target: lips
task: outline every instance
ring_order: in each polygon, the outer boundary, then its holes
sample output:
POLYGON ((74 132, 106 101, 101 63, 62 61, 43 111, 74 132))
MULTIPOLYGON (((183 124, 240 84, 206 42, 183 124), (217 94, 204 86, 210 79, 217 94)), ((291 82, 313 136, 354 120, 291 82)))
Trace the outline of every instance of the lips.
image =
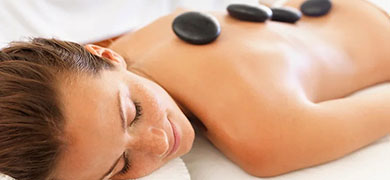
POLYGON ((180 136, 176 128, 175 124, 174 124, 169 120, 168 120, 172 128, 173 139, 173 143, 172 147, 170 151, 167 155, 166 157, 167 157, 176 152, 179 146, 180 142, 180 136))

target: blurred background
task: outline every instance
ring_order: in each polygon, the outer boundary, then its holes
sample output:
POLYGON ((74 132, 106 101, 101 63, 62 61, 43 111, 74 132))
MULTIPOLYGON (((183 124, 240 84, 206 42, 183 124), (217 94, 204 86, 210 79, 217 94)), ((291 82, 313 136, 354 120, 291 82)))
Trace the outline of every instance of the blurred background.
POLYGON ((179 7, 197 10, 214 10, 223 9, 232 2, 258 3, 258 0, 165 0, 0 0, 0 47, 2 47, 10 41, 17 40, 22 40, 28 37, 36 36, 45 37, 54 37, 79 42, 90 42, 121 34, 143 26, 149 23, 159 17, 167 14, 179 7))
MULTIPOLYGON (((4 0, 0 0, 0 48, 4 46, 10 41, 27 39, 25 37, 52 37, 84 43, 97 41, 132 31, 149 23, 157 18, 173 11, 177 8, 185 8, 202 11, 215 10, 224 10, 228 4, 236 2, 253 4, 257 4, 259 0, 4 0)), ((390 0, 369 0, 379 4, 390 11, 390 0)), ((260 0, 265 4, 280 3, 287 0, 260 0)))

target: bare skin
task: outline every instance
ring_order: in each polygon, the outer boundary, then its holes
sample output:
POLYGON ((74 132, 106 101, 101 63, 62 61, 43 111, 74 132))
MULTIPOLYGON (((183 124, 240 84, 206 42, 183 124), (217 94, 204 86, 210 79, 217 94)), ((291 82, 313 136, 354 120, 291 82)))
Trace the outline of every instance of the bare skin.
MULTIPOLYGON (((318 18, 303 17, 297 24, 290 24, 277 22, 255 23, 244 22, 233 19, 225 13, 213 13, 221 23, 222 32, 217 41, 201 47, 185 43, 176 37, 171 29, 171 23, 179 12, 163 17, 135 33, 124 36, 113 43, 110 48, 122 55, 127 61, 127 69, 155 81, 168 92, 188 115, 198 118, 207 128, 206 135, 218 149, 250 174, 257 176, 273 176, 334 160, 365 146, 390 132, 390 89, 376 89, 364 94, 352 97, 345 97, 355 92, 389 80, 390 56, 390 22, 389 17, 372 5, 362 0, 333 0, 333 8, 328 15, 318 18)), ((287 5, 298 8, 304 0, 291 0, 287 5)))

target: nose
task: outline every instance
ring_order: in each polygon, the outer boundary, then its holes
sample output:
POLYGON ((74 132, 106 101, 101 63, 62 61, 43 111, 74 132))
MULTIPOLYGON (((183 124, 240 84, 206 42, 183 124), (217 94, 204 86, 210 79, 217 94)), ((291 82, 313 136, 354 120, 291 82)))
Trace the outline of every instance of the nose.
POLYGON ((158 156, 162 156, 168 152, 169 148, 169 142, 167 134, 162 128, 153 127, 149 127, 147 131, 144 131, 141 136, 138 137, 136 141, 133 145, 132 149, 136 149, 142 152, 143 153, 151 153, 158 156))

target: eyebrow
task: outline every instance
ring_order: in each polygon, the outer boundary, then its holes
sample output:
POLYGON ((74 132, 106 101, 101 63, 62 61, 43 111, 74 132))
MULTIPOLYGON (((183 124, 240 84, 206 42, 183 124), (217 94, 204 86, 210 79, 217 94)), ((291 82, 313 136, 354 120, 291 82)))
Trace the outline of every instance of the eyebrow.
MULTIPOLYGON (((124 132, 125 130, 125 126, 126 122, 125 124, 124 112, 122 108, 123 107, 121 98, 120 93, 119 91, 117 94, 118 99, 117 97, 117 104, 119 111, 121 123, 121 128, 124 132)), ((109 170, 105 173, 104 174, 100 179, 101 180, 102 180, 107 176, 112 173, 112 172, 123 156, 123 154, 121 154, 121 155, 112 165, 109 170)))

